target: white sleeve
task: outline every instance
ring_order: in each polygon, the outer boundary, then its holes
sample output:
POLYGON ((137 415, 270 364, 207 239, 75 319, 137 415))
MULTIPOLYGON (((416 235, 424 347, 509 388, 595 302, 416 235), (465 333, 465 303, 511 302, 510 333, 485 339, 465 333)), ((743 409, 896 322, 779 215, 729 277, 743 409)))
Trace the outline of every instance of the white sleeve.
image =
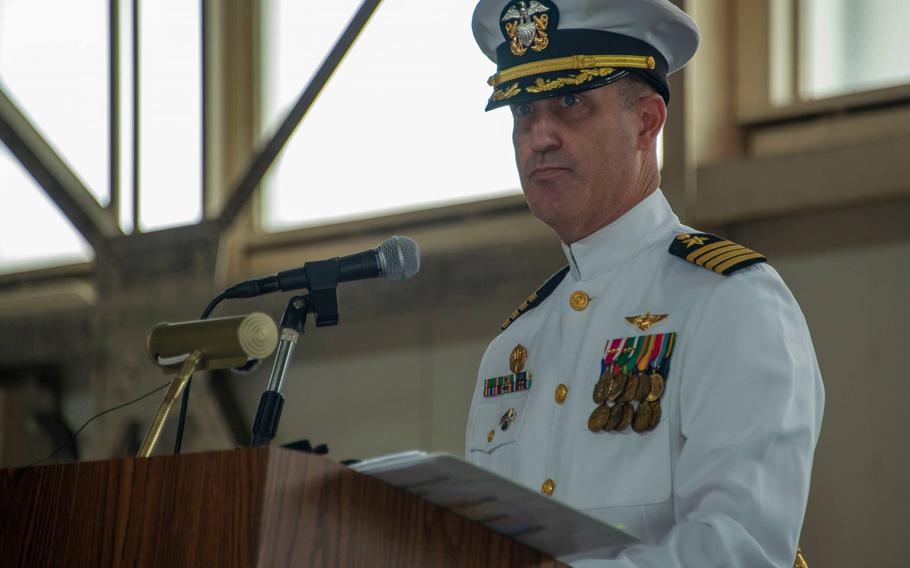
POLYGON ((675 525, 660 544, 654 546, 634 545, 610 560, 581 560, 572 566, 613 568, 628 567, 792 567, 807 501, 814 450, 820 428, 824 399, 820 374, 806 323, 797 303, 774 270, 764 265, 727 278, 707 299, 700 317, 679 340, 687 342, 675 369, 670 372, 681 380, 679 406, 683 443, 673 474, 673 496, 676 514, 675 525))

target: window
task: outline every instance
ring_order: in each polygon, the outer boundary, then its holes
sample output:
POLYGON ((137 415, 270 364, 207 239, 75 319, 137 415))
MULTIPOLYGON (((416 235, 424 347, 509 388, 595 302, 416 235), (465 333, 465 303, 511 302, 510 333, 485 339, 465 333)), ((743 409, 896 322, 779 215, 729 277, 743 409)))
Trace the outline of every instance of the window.
POLYGON ((139 226, 144 231, 195 223, 202 219, 202 99, 201 11, 199 2, 188 2, 184 0, 156 0, 140 2, 140 141, 140 189, 139 226))
MULTIPOLYGON (((0 0, 0 85, 80 179, 102 207, 116 204, 122 228, 131 232, 137 223, 133 216, 133 110, 136 103, 133 87, 133 1, 117 1, 119 36, 118 93, 119 177, 111 181, 109 68, 110 64, 109 0, 0 0)), ((202 118, 201 3, 181 0, 160 0, 139 3, 139 225, 140 230, 152 230, 200 221, 202 214, 202 118)), ((91 249, 5 148, 0 153, 0 195, 6 204, 0 229, 0 270, 13 270, 92 258, 91 249)))
MULTIPOLYGON (((82 180, 100 204, 105 205, 110 201, 108 158, 107 110, 108 106, 106 1, 100 0, 81 2, 55 1, 5 0, 0 3, 0 83, 22 111, 82 180)), ((62 214, 0 142, 0 196, 4 204, 0 226, 0 270, 9 271, 86 260, 92 257, 91 249, 62 214)))
MULTIPOLYGON (((473 3, 457 0, 440 1, 400 0, 383 2, 300 125, 267 179, 263 200, 263 227, 272 231, 516 193, 519 185, 511 147, 511 114, 506 110, 482 112, 490 92, 485 80, 496 68, 477 48, 469 31, 473 3)), ((279 124, 361 2, 355 0, 311 1, 271 0, 264 3, 266 89, 264 96, 267 135, 279 124)))
POLYGON ((800 17, 800 46, 801 54, 800 93, 802 98, 814 99, 892 86, 910 82, 910 35, 907 28, 910 21, 910 3, 904 0, 802 0, 800 17))
POLYGON ((91 248, 44 192, 4 146, 0 143, 0 197, 4 204, 0 218, 0 273, 40 268, 53 265, 85 261, 94 257, 91 248))

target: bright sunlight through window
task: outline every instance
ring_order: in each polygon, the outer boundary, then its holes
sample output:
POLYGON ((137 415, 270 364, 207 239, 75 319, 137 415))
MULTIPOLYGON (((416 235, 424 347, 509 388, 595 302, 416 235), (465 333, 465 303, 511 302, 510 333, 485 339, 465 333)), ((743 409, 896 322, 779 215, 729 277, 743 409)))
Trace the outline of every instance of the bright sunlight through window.
MULTIPOLYGON (((108 204, 109 192, 107 114, 107 10, 105 1, 77 2, 64 1, 2 0, 0 4, 0 84, 21 110, 70 166, 101 204, 108 204)), ((5 272, 87 260, 92 257, 91 249, 57 208, 5 147, 0 145, 0 198, 5 203, 0 224, 0 271, 5 272)))
MULTIPOLYGON (((268 178, 264 193, 263 224, 268 231, 313 225, 517 193, 519 185, 511 148, 511 114, 505 109, 484 114, 483 109, 490 92, 485 80, 496 70, 493 64, 480 53, 469 30, 473 3, 462 0, 433 1, 391 0, 383 2, 300 126, 268 178)), ((268 0, 264 2, 267 86, 264 98, 267 122, 266 133, 271 133, 295 101, 360 4, 359 0, 320 2, 296 0, 268 0)))
MULTIPOLYGON (((105 0, 0 0, 0 85, 81 180, 102 206, 111 202, 109 139, 109 2, 105 0)), ((140 3, 140 157, 139 226, 144 231, 198 222, 202 218, 201 75, 201 10, 199 1, 160 0, 140 3)), ((0 225, 0 271, 22 270, 90 259, 93 255, 90 247, 4 146, 0 150, 0 196, 6 204, 0 225)), ((120 67, 119 71, 120 111, 120 222, 125 231, 132 231, 132 156, 132 1, 120 0, 120 67)))

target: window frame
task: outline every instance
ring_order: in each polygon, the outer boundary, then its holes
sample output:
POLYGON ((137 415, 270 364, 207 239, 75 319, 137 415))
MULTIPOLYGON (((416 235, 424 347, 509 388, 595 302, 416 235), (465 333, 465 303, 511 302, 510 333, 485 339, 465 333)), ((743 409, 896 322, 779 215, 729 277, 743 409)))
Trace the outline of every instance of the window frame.
POLYGON ((802 99, 799 90, 801 57, 800 18, 802 0, 735 0, 735 24, 737 41, 735 58, 736 98, 736 120, 744 128, 811 118, 823 115, 910 104, 910 83, 849 93, 816 99, 802 99), (774 40, 783 42, 789 56, 779 57, 773 45, 774 40), (783 17, 775 23, 772 5, 778 1, 783 17), (775 29, 775 25, 785 25, 787 30, 775 29))

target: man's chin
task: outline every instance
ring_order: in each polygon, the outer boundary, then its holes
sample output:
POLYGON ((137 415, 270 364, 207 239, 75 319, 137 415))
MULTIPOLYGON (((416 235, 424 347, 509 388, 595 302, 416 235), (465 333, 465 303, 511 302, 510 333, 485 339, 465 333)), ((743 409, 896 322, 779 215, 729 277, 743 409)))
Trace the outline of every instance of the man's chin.
POLYGON ((566 224, 565 216, 558 208, 542 206, 538 204, 534 204, 529 201, 528 203, 531 213, 538 219, 559 233, 561 228, 566 224))

